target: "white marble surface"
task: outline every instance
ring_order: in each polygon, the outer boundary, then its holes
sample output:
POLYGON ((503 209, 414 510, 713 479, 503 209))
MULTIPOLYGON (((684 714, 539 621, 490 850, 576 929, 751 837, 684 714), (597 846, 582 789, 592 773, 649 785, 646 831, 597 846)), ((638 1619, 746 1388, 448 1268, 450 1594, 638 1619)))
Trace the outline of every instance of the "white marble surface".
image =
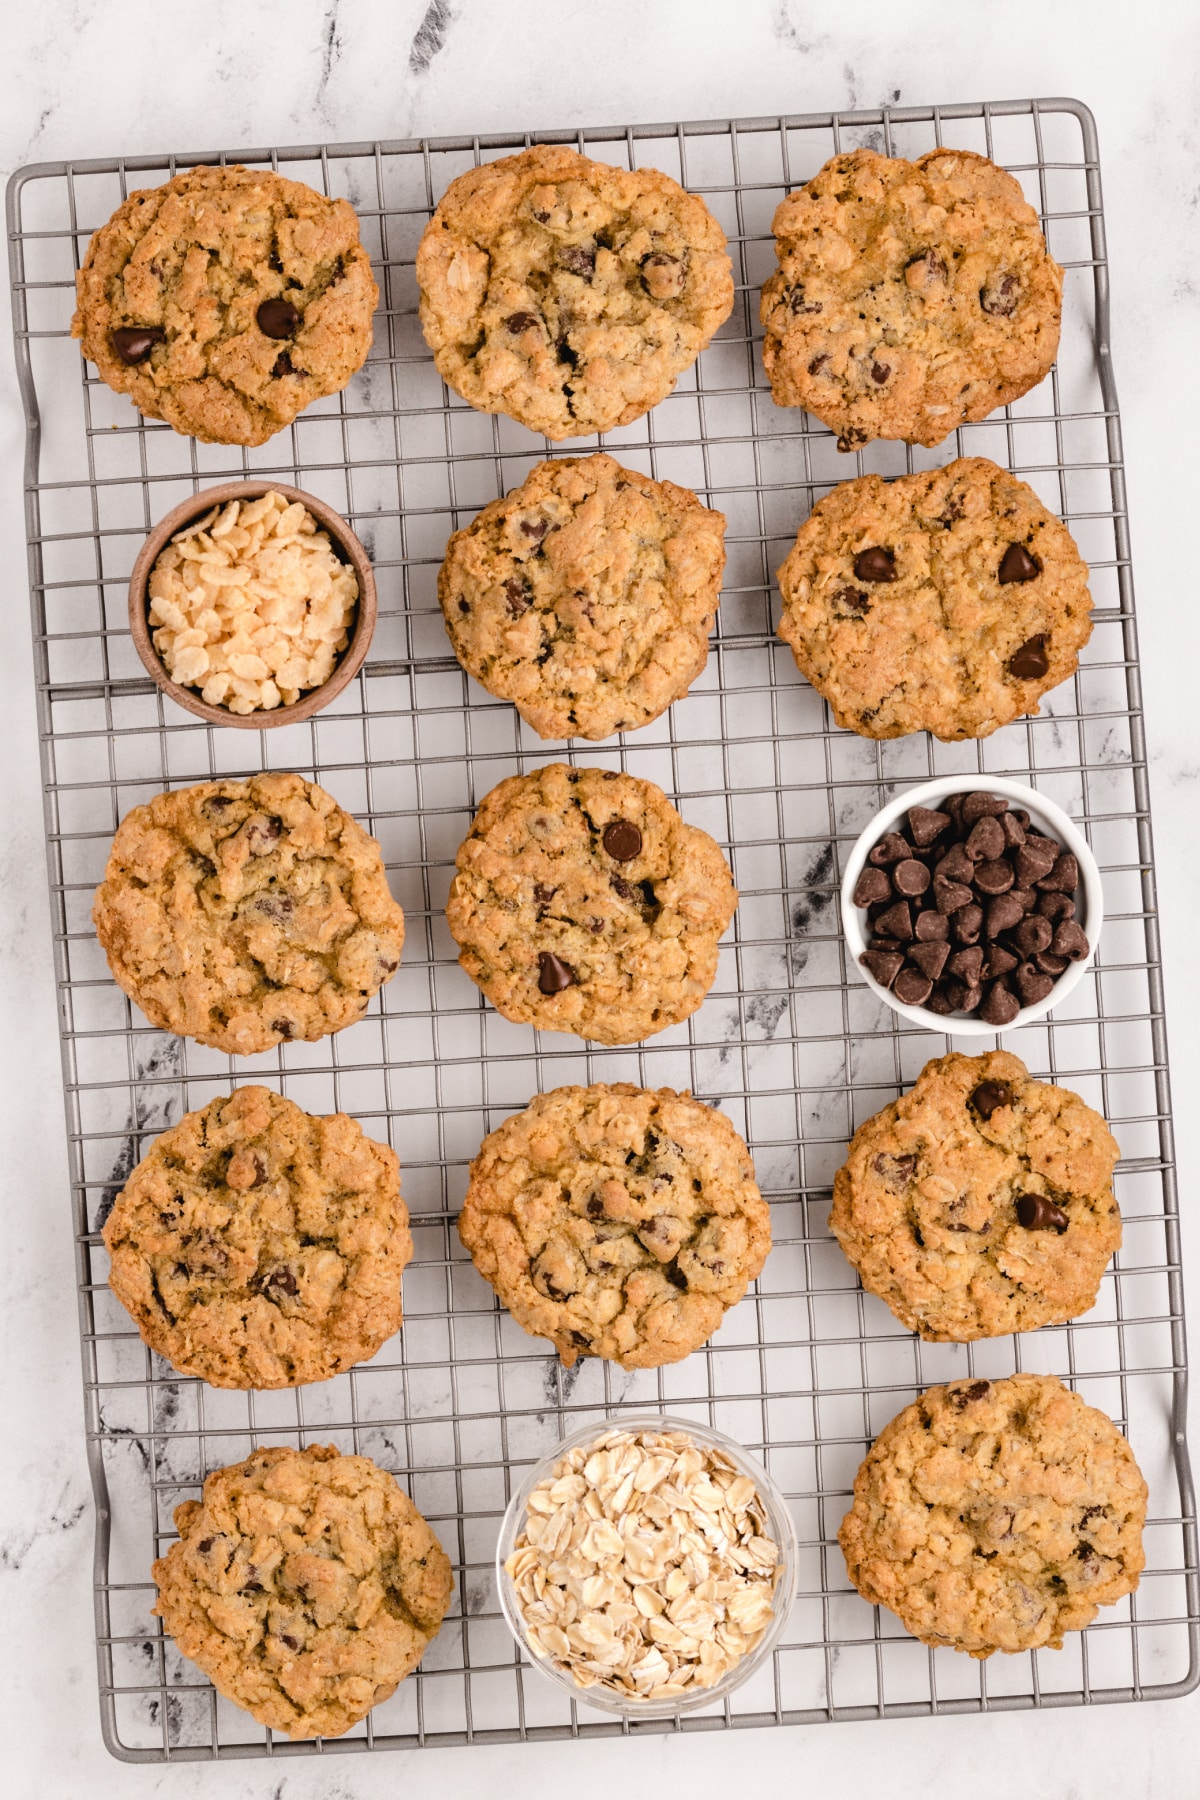
MULTIPOLYGON (((212 0, 202 9, 162 0, 9 0, 0 153, 6 171, 28 160, 159 150, 790 111, 861 104, 1073 93, 1092 105, 1100 126, 1114 295, 1115 360, 1123 408, 1154 799, 1187 1263, 1194 1306, 1200 1296, 1200 1235, 1190 1217, 1200 1157, 1197 930, 1192 918, 1200 889, 1199 760, 1192 729, 1200 638, 1195 569, 1195 428, 1200 416, 1200 18, 1191 0, 1156 0, 1136 13, 1112 0, 1009 0, 1002 5, 846 0, 836 8, 786 0, 286 0, 212 0)), ((21 529, 21 424, 8 350, 0 351, 0 498, 12 627, 0 664, 0 740, 7 806, 0 842, 0 1059, 8 1221, 0 1303, 6 1376, 0 1543, 4 1789, 14 1800, 147 1795, 363 1800, 397 1790, 454 1795, 509 1783, 534 1793, 657 1795, 667 1782, 768 1793, 885 1791, 899 1800, 936 1790, 1036 1800, 1195 1794, 1200 1698, 1135 1708, 786 1730, 666 1741, 452 1750, 308 1764, 123 1769, 102 1750, 97 1715, 90 1593, 91 1515, 84 1459, 21 529)))

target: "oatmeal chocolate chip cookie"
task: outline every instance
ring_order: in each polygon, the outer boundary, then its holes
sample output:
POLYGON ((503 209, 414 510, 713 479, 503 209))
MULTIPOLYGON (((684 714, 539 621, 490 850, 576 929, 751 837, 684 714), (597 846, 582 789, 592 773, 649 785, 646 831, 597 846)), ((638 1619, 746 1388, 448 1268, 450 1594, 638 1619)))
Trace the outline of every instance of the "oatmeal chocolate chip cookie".
POLYGON ((887 738, 927 730, 943 741, 983 737, 1019 716, 1038 713, 1041 696, 1072 676, 1092 631, 1088 571, 1067 528, 1046 509, 1029 486, 985 458, 962 458, 938 469, 887 480, 873 474, 841 484, 816 504, 778 574, 784 604, 778 633, 791 648, 800 669, 829 703, 838 724, 870 738, 887 738))
POLYGON ((929 1390, 885 1427, 857 1472, 853 1504, 838 1532, 850 1579, 867 1601, 889 1607, 918 1640, 967 1652, 978 1659, 1046 1646, 1061 1648, 1065 1632, 1084 1628, 1104 1606, 1135 1590, 1144 1562, 1142 1542, 1148 1491, 1129 1445, 1107 1416, 1088 1405, 1052 1375, 1021 1374, 999 1380, 963 1380, 929 1390))
POLYGON ((601 453, 585 458, 543 462, 515 491, 487 506, 469 526, 451 537, 439 579, 439 598, 452 644, 462 666, 492 694, 511 700, 541 737, 601 739, 652 721, 685 692, 704 667, 725 563, 723 514, 705 508, 689 490, 639 474, 601 453))
POLYGON ((113 976, 155 1026, 234 1054, 253 1055, 288 1039, 316 1040, 361 1018, 373 994, 398 968, 404 935, 403 912, 389 892, 379 845, 325 791, 293 774, 264 774, 245 781, 220 780, 162 794, 130 811, 119 825, 92 915, 113 976))
POLYGON ((395 1153, 369 1137, 346 1114, 314 1118, 277 1093, 253 1085, 211 1102, 158 1137, 130 1176, 102 1230, 111 1261, 109 1285, 136 1322, 144 1341, 183 1374, 198 1376, 216 1387, 267 1389, 323 1381, 372 1356, 402 1323, 400 1277, 413 1251, 395 1153))
POLYGON ((952 1054, 928 1062, 912 1090, 859 1126, 835 1180, 830 1228, 867 1289, 882 1298, 901 1322, 929 1341, 969 1341, 1069 1320, 1095 1305, 1102 1273, 1121 1242, 1121 1221, 1111 1179, 1120 1151, 1104 1120, 1070 1090, 1033 1080, 1018 1056, 998 1051, 974 1057, 952 1054))
POLYGON ((763 287, 764 362, 777 405, 804 407, 837 433, 842 451, 880 437, 936 446, 959 424, 984 418, 1042 381, 1058 352, 1063 272, 1048 253, 1036 214, 1014 178, 980 155, 960 150, 934 149, 912 163, 864 149, 831 158, 813 180, 781 201, 772 222, 780 268, 763 287))
POLYGON ((502 412, 552 439, 603 432, 629 423, 667 396, 731 312, 735 290, 724 233, 701 200, 655 169, 625 170, 587 159, 567 147, 539 146, 471 170, 451 183, 424 233, 416 258, 422 328, 442 378, 472 405, 486 412, 502 412))
POLYGON ((142 414, 204 441, 256 445, 266 442, 314 400, 342 390, 368 356, 378 292, 352 207, 267 170, 199 166, 154 189, 135 191, 93 237, 77 279, 77 308, 71 330, 109 387, 129 395, 142 414))
POLYGON ((282 1446, 255 1449, 245 1462, 218 1470, 205 1480, 202 1501, 187 1501, 174 1510, 179 1539, 152 1567, 159 1594, 154 1610, 179 1648, 211 1680, 218 1692, 265 1725, 294 1739, 339 1736, 387 1698, 418 1663, 443 1622, 453 1588, 452 1566, 432 1530, 394 1478, 365 1456, 343 1455, 331 1446, 311 1446, 302 1451, 282 1446))
POLYGON ((505 1018, 612 1044, 633 1043, 679 1022, 698 1008, 717 974, 718 940, 732 919, 738 897, 728 865, 711 836, 685 823, 657 785, 622 773, 555 765, 504 780, 486 797, 458 854, 447 909, 449 929, 460 946, 459 962, 505 1018))
POLYGON ((478 1269, 525 1331, 550 1338, 567 1367, 581 1354, 611 1359, 632 1370, 679 1361, 707 1340, 761 1271, 771 1246, 770 1211, 759 1193, 748 1148, 725 1116, 687 1095, 620 1084, 560 1088, 539 1096, 485 1139, 474 1164, 458 1230, 478 1269))

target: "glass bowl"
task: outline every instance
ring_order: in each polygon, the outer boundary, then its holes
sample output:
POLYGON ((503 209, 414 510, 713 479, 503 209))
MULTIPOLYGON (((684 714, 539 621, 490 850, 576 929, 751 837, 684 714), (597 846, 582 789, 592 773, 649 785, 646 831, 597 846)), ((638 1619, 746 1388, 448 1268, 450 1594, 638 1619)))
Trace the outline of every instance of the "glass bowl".
POLYGON ((794 1597, 798 1554, 794 1523, 786 1501, 762 1465, 735 1440, 714 1428, 674 1415, 639 1412, 596 1420, 567 1435, 551 1452, 528 1471, 513 1494, 501 1524, 496 1561, 498 1591, 504 1619, 528 1661, 546 1679, 574 1701, 629 1719, 662 1719, 722 1702, 769 1659, 784 1630, 794 1597), (613 1430, 683 1432, 699 1446, 724 1451, 739 1472, 753 1480, 766 1516, 766 1532, 780 1548, 780 1564, 772 1617, 757 1645, 711 1686, 680 1697, 656 1701, 624 1697, 598 1683, 584 1688, 531 1647, 505 1565, 526 1522, 528 1497, 537 1484, 549 1476, 560 1459, 574 1447, 592 1443, 613 1430))

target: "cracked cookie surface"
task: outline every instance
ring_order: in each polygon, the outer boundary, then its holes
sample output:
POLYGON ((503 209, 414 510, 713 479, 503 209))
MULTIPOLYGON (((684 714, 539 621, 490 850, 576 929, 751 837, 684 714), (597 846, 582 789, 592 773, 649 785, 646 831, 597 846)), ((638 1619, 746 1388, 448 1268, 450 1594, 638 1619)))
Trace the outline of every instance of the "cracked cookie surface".
POLYGON ((389 892, 379 844, 322 789, 294 774, 263 774, 246 781, 220 780, 162 794, 128 812, 118 828, 92 913, 113 977, 155 1026, 235 1054, 251 1055, 290 1039, 316 1040, 361 1018, 375 992, 398 968, 404 936, 403 912, 389 892))
POLYGON ((667 395, 731 312, 735 289, 724 233, 703 202, 656 169, 628 171, 589 159, 566 147, 538 146, 470 170, 450 183, 423 236, 416 258, 421 323, 441 377, 475 408, 506 414, 553 439, 607 431, 634 421, 667 395))
POLYGON ((880 437, 936 446, 959 424, 984 418, 1043 380, 1057 355, 1061 316, 1062 271, 1047 250, 1035 211, 1012 176, 973 152, 937 148, 911 163, 862 149, 833 157, 811 181, 782 200, 772 221, 780 267, 763 287, 764 363, 777 405, 804 407, 836 432, 843 451, 880 437))
POLYGON ((401 1325, 401 1274, 413 1251, 395 1152, 370 1138, 345 1114, 315 1118, 275 1092, 252 1085, 212 1102, 158 1136, 130 1176, 103 1228, 112 1290, 131 1314, 145 1342, 179 1371, 219 1387, 266 1389, 323 1381, 372 1356, 401 1325))
POLYGON ((1102 1117, 1068 1089, 1033 1080, 1019 1058, 1004 1051, 978 1056, 948 1055, 927 1063, 912 1090, 859 1126, 835 1179, 830 1228, 868 1290, 880 1296, 903 1324, 928 1340, 962 1342, 1067 1321, 1094 1306, 1103 1272, 1121 1242, 1121 1219, 1111 1180, 1120 1150, 1102 1117))
POLYGON ((562 1088, 539 1096, 487 1137, 474 1161, 458 1230, 476 1265, 525 1332, 550 1338, 567 1367, 581 1355, 612 1359, 628 1369, 654 1367, 679 1360, 706 1341, 761 1271, 771 1246, 769 1207, 759 1193, 748 1148, 725 1115, 685 1094, 618 1083, 562 1088))
POLYGON ((465 669, 490 693, 512 701, 542 738, 602 738, 646 724, 687 691, 706 664, 725 560, 723 514, 706 508, 689 490, 639 474, 600 452, 590 458, 543 462, 515 491, 492 503, 450 540, 439 578, 439 598, 453 649, 465 669))
POLYGON ((71 331, 108 386, 129 396, 144 415, 207 442, 262 445, 313 401, 342 389, 369 354, 378 292, 353 208, 267 170, 199 166, 158 187, 133 193, 94 235, 76 279, 78 304, 71 331))
POLYGON ((245 1462, 215 1471, 204 1482, 203 1500, 185 1502, 174 1510, 179 1539, 152 1567, 159 1594, 154 1610, 182 1653, 197 1665, 221 1694, 265 1725, 294 1739, 340 1735, 387 1698, 418 1663, 441 1625, 453 1588, 452 1568, 433 1531, 391 1474, 364 1456, 343 1455, 331 1446, 312 1446, 302 1451, 283 1446, 255 1449, 245 1462))
POLYGON ((985 458, 962 458, 942 468, 887 480, 872 474, 841 484, 816 504, 777 574, 784 604, 778 633, 790 646, 800 669, 829 703, 838 724, 867 737, 886 738, 927 730, 944 741, 985 736, 1017 717, 1038 712, 1041 696, 1073 675, 1092 628, 1087 568, 1067 528, 1045 508, 1029 486, 985 458))
POLYGON ((965 1380, 929 1390, 885 1427, 857 1472, 853 1504, 838 1531, 850 1578, 866 1600, 889 1607, 915 1637, 928 1645, 947 1645, 982 1660, 997 1650, 1014 1653, 1046 1645, 1061 1649, 1065 1632, 1084 1628, 1099 1610, 1134 1590, 1145 1561, 1142 1546, 1148 1492, 1129 1444, 1107 1416, 1087 1404, 1052 1375, 1021 1374, 995 1381, 965 1380))
POLYGON ((557 764, 506 779, 487 795, 457 856, 446 916, 463 967, 505 1018, 612 1044, 633 1043, 683 1020, 699 1006, 716 976, 719 940, 736 908, 737 894, 728 865, 713 838, 683 820, 657 785, 622 773, 557 764))

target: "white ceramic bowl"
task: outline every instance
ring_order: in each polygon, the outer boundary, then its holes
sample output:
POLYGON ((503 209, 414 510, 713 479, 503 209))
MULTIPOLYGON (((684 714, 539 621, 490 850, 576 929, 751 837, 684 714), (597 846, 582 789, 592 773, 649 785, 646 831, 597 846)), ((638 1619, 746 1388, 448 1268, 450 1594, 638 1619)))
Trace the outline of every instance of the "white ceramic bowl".
POLYGON ((1092 960, 1103 924, 1103 895, 1098 867, 1087 843, 1069 815, 1043 795, 1013 780, 976 774, 939 778, 900 793, 873 818, 854 844, 846 864, 841 889, 842 922, 849 955, 859 976, 894 1012, 914 1024, 952 1037, 993 1037, 1003 1030, 1014 1030, 1046 1015, 1077 987, 1092 960), (997 1028, 970 1014, 935 1015, 926 1008, 903 1003, 877 981, 859 959, 868 946, 866 910, 855 906, 852 895, 871 848, 915 805, 936 810, 940 800, 955 792, 990 792, 1029 812, 1033 825, 1076 856, 1081 876, 1082 907, 1077 894, 1077 918, 1089 941, 1088 957, 1069 965, 1045 999, 1023 1008, 1009 1026, 997 1028))
POLYGON ((715 1429, 686 1419, 659 1413, 638 1413, 591 1422, 565 1437, 550 1454, 528 1471, 510 1500, 502 1522, 497 1549, 497 1586, 504 1618, 529 1662, 564 1694, 583 1705, 631 1719, 661 1719, 720 1703, 770 1657, 785 1627, 795 1594, 798 1553, 794 1523, 788 1505, 763 1467, 733 1439, 715 1429), (593 1442, 612 1430, 685 1432, 696 1444, 722 1450, 741 1472, 752 1478, 765 1507, 768 1534, 781 1548, 781 1564, 772 1619, 756 1647, 728 1670, 720 1681, 689 1696, 655 1702, 624 1698, 598 1684, 584 1688, 531 1648, 505 1565, 526 1522, 528 1497, 535 1486, 549 1475, 562 1456, 575 1447, 593 1442))

